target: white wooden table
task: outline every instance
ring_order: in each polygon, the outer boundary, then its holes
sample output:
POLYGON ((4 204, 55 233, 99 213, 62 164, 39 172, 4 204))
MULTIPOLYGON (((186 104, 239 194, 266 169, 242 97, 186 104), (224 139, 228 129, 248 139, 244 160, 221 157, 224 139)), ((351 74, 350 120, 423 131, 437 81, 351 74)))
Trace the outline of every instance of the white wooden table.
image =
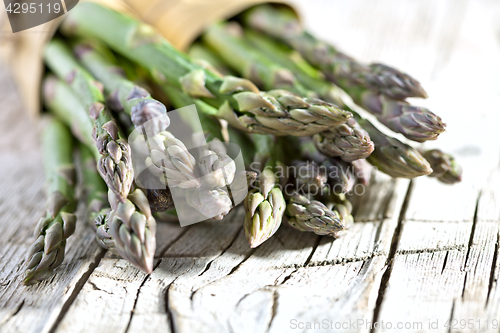
POLYGON ((348 53, 366 61, 382 61, 404 70, 420 79, 430 96, 429 100, 415 101, 441 115, 449 127, 438 141, 426 144, 429 149, 438 146, 456 155, 464 168, 464 181, 459 185, 445 186, 430 178, 394 181, 379 173, 355 211, 356 222, 348 235, 338 241, 282 227, 272 239, 255 250, 248 248, 242 229, 243 212, 238 210, 223 222, 206 222, 182 228, 175 224, 159 223, 157 259, 153 273, 146 276, 122 260, 102 251, 93 241, 92 232, 82 222, 68 242, 66 259, 53 277, 35 286, 25 287, 21 282, 22 265, 32 238, 32 228, 44 209, 43 179, 36 121, 30 121, 22 109, 21 100, 4 66, 0 72, 0 245, 0 332, 138 332, 143 330, 157 332, 411 331, 431 332, 497 331, 500 326, 499 248, 500 214, 500 130, 500 0, 333 0, 305 0, 297 3, 310 29, 323 38, 330 40, 348 53))

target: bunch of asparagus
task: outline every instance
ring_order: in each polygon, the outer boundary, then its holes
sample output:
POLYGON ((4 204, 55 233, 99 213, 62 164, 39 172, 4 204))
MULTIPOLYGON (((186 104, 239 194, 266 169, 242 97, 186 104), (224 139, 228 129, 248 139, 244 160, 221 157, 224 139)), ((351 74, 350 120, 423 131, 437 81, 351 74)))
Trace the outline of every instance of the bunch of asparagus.
POLYGON ((363 64, 307 33, 287 8, 261 4, 226 22, 212 25, 191 48, 188 55, 176 50, 151 27, 125 15, 93 3, 83 3, 70 13, 60 29, 61 35, 50 42, 44 52, 48 72, 43 88, 45 107, 53 115, 43 135, 44 161, 48 186, 47 212, 34 229, 36 238, 27 260, 25 282, 32 283, 47 277, 63 260, 66 240, 75 230, 75 164, 82 170, 80 182, 85 190, 89 221, 101 246, 115 252, 146 273, 152 272, 156 241, 156 215, 167 211, 174 215, 183 208, 177 201, 174 206, 173 193, 183 189, 186 205, 204 216, 220 220, 239 203, 236 199, 243 193, 246 215, 243 227, 250 246, 257 247, 271 237, 284 221, 298 230, 336 237, 345 233, 353 222, 352 209, 348 196, 357 182, 368 186, 372 167, 393 177, 413 178, 426 175, 448 184, 460 181, 462 170, 453 157, 439 150, 423 151, 386 134, 391 130, 417 142, 435 140, 446 128, 439 117, 427 109, 411 105, 406 97, 428 97, 418 81, 395 69, 381 64, 363 64), (178 108, 194 104, 197 108, 207 144, 195 152, 167 129, 171 125, 166 106, 178 108), (239 146, 248 171, 237 170, 223 142, 231 142, 239 146), (373 124, 353 110, 360 107, 373 114, 380 124, 373 124), (146 181, 134 172, 138 164, 144 166, 150 176, 146 181), (78 142, 78 159, 73 163, 73 140, 69 128, 78 142), (147 154, 133 154, 137 143, 147 146, 147 154), (345 99, 346 92, 356 104, 356 108, 345 99))

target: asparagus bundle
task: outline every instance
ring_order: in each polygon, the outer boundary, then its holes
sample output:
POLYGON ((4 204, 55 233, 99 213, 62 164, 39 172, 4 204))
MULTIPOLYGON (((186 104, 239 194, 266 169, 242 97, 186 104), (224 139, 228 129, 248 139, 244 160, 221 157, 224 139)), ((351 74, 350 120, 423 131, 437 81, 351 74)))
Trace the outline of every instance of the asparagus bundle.
MULTIPOLYGON (((448 184, 461 181, 462 170, 452 156, 436 149, 423 152, 390 136, 346 106, 340 90, 325 78, 339 85, 359 105, 375 115, 382 125, 417 142, 436 139, 445 127, 440 118, 428 110, 410 105, 404 99, 408 97, 427 97, 419 83, 407 75, 382 64, 363 65, 304 31, 292 15, 280 7, 258 6, 238 17, 247 27, 243 29, 235 21, 212 26, 193 47, 190 54, 193 59, 176 50, 147 25, 96 4, 84 3, 69 14, 62 31, 67 37, 79 36, 87 39, 82 43, 71 40, 76 58, 61 40, 56 39, 49 43, 45 53, 46 65, 60 80, 49 75, 44 82, 44 100, 48 109, 71 128, 73 133, 82 143, 80 152, 88 218, 96 232, 96 239, 103 248, 115 250, 124 258, 147 273, 152 271, 156 240, 156 221, 152 214, 173 207, 173 192, 182 189, 186 205, 206 217, 221 220, 243 198, 246 214, 243 226, 249 245, 254 249, 277 232, 284 218, 295 229, 336 237, 342 236, 353 222, 352 206, 346 197, 357 181, 367 186, 372 169, 367 162, 393 177, 411 178, 428 175, 448 184), (165 106, 126 75, 136 71, 136 64, 143 67, 177 109, 194 103, 203 126, 205 145, 189 150, 182 141, 166 130, 170 123, 165 106), (237 169, 224 144, 228 140, 239 145, 247 166, 256 161, 260 172, 256 186, 252 186, 258 174, 237 169), (154 178, 133 182, 132 150, 140 145, 148 147, 138 160, 154 178), (108 108, 118 113, 117 117, 138 129, 126 140, 108 108), (105 48, 109 47, 130 61, 126 72, 116 63, 115 56, 105 48), (150 186, 149 180, 161 184, 160 188, 150 186), (245 78, 227 75, 234 72, 245 78), (289 166, 297 171, 290 175, 289 166), (283 136, 302 137, 279 139, 283 136)), ((67 128, 57 120, 52 119, 43 136, 44 161, 49 189, 47 216, 38 223, 35 232, 36 240, 29 254, 24 283, 36 282, 44 278, 63 261, 66 238, 73 233, 75 224, 74 169, 72 162, 72 140, 67 128)), ((187 114, 183 118, 195 131, 196 125, 187 114)))
MULTIPOLYGON (((413 178, 428 174, 432 171, 428 163, 416 149, 402 143, 398 140, 387 135, 380 131, 367 120, 356 117, 339 126, 334 129, 322 132, 314 135, 316 146, 323 154, 331 156, 338 156, 351 163, 358 155, 362 158, 366 158, 383 172, 395 177, 413 178), (345 153, 344 149, 350 149, 353 154, 345 153)), ((277 62, 292 69, 302 83, 309 88, 324 91, 325 82, 312 70, 300 62, 291 59, 289 51, 284 50, 284 46, 271 41, 263 35, 247 30, 245 34, 248 40, 277 62)), ((397 122, 402 126, 398 132, 408 133, 417 128, 420 133, 428 131, 428 127, 417 122, 417 127, 412 123, 407 122, 401 117, 397 122)), ((335 90, 325 95, 344 107, 343 101, 335 90)))
POLYGON ((64 259, 66 239, 74 233, 76 220, 75 212, 76 204, 74 196, 75 176, 75 169, 72 157, 73 149, 73 142, 70 131, 60 121, 50 118, 42 134, 43 161, 47 188, 47 208, 45 217, 41 218, 37 224, 34 231, 35 241, 29 250, 25 268, 24 283, 29 284, 37 282, 44 279, 50 275, 52 271, 60 265, 64 259))
POLYGON ((199 98, 218 109, 218 117, 224 118, 232 125, 244 130, 256 133, 266 133, 280 135, 295 135, 302 136, 314 134, 333 126, 343 123, 352 117, 350 113, 339 109, 333 105, 317 99, 302 98, 285 90, 262 92, 250 81, 230 76, 220 77, 196 64, 185 55, 176 50, 150 27, 129 17, 92 3, 86 3, 70 14, 61 28, 66 35, 82 35, 100 40, 124 56, 136 62, 150 71, 158 82, 171 84, 180 88, 191 97, 199 98))

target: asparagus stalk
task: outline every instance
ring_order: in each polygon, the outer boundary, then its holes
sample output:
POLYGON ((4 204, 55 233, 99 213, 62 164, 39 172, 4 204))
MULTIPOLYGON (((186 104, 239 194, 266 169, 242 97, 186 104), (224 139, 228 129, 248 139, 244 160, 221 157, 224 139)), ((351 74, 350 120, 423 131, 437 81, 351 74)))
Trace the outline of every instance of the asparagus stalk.
POLYGON ((246 213, 244 224, 245 235, 251 248, 257 247, 271 237, 278 229, 281 224, 285 209, 285 201, 278 177, 279 167, 278 163, 279 149, 272 149, 275 145, 272 138, 268 136, 256 136, 253 138, 256 146, 257 154, 256 159, 267 160, 262 171, 259 176, 258 185, 249 191, 244 202, 246 213))
POLYGON ((120 201, 112 190, 108 192, 108 199, 112 209, 108 216, 109 233, 114 241, 117 252, 125 259, 148 274, 152 272, 154 256, 156 245, 156 222, 151 212, 147 197, 140 189, 135 189, 127 198, 124 202, 120 201))
POLYGON ((296 189, 298 193, 312 194, 315 195, 321 193, 327 185, 328 177, 326 168, 322 167, 313 161, 294 160, 291 164, 293 168, 293 173, 289 175, 290 179, 290 183, 292 183, 296 189))
POLYGON ((94 157, 89 149, 81 143, 79 148, 83 180, 83 184, 87 205, 87 216, 90 224, 96 233, 96 240, 99 245, 106 249, 114 248, 114 242, 109 234, 109 229, 107 217, 110 211, 109 204, 107 200, 107 186, 103 181, 97 170, 94 157))
POLYGON ((275 175, 276 169, 271 165, 265 167, 259 177, 259 187, 250 191, 244 201, 244 205, 247 212, 244 223, 245 234, 251 248, 254 248, 260 245, 272 236, 278 229, 281 224, 285 209, 285 201, 277 179, 275 175))
MULTIPOLYGON (((104 224, 104 230, 115 242, 116 249, 121 256, 147 273, 151 272, 155 248, 155 238, 156 222, 152 216, 147 199, 143 192, 138 189, 129 194, 125 200, 109 187, 108 198, 112 211, 107 216, 100 216, 98 228, 104 224)), ((48 108, 63 121, 68 124, 87 141, 92 141, 92 127, 84 107, 68 86, 63 82, 53 77, 47 77, 44 83, 44 101, 48 108)), ((100 157, 94 144, 88 146, 93 153, 95 159, 99 161, 100 157)), ((103 240, 110 241, 103 233, 103 240)))
POLYGON ((80 161, 82 172, 83 182, 83 186, 87 204, 87 218, 88 216, 90 226, 95 226, 95 218, 110 206, 107 201, 107 187, 97 170, 95 160, 91 150, 90 150, 84 145, 80 143, 78 146, 80 155, 80 161))
MULTIPOLYGON (((91 119, 91 124, 94 133, 78 133, 78 136, 85 136, 85 143, 95 145, 102 156, 99 160, 98 165, 99 172, 110 189, 115 192, 120 200, 125 200, 130 190, 133 180, 133 168, 131 162, 131 154, 130 147, 120 132, 116 123, 106 108, 103 94, 99 85, 92 76, 77 63, 70 51, 60 40, 53 40, 46 46, 44 57, 47 65, 61 80, 65 80, 72 90, 80 99, 85 109, 86 117, 91 119)), ((46 91, 47 103, 58 103, 58 101, 49 101, 55 97, 53 92, 46 91)), ((79 111, 77 119, 69 119, 69 124, 84 119, 83 113, 79 111)), ((67 115, 60 117, 64 119, 72 117, 67 115)), ((45 87, 50 88, 50 83, 45 87)), ((88 131, 88 121, 86 125, 88 131)), ((76 131, 76 127, 71 127, 76 131)))
POLYGON ((421 97, 426 99, 427 95, 419 83, 408 75, 388 66, 380 64, 365 65, 338 51, 331 45, 312 36, 303 29, 294 13, 284 8, 280 8, 269 5, 260 5, 249 10, 242 16, 245 24, 278 40, 285 43, 297 51, 312 65, 320 70, 328 79, 342 87, 350 84, 360 85, 377 93, 381 93, 395 99, 403 99, 409 97, 421 97))
POLYGON ((331 210, 320 201, 310 199, 306 196, 295 193, 286 200, 286 215, 288 223, 293 227, 301 231, 306 231, 313 232, 319 235, 325 235, 337 237, 344 231, 345 227, 344 222, 338 212, 334 210, 331 210))
POLYGON ((103 84, 106 92, 109 96, 108 100, 108 104, 113 111, 118 112, 123 111, 129 115, 136 128, 146 125, 145 131, 150 135, 154 135, 166 129, 170 124, 169 118, 166 114, 166 107, 158 101, 152 98, 149 92, 126 78, 119 67, 116 66, 103 55, 93 46, 89 43, 79 43, 74 49, 77 57, 89 72, 103 84))
POLYGON ((333 129, 319 133, 313 136, 314 142, 318 150, 326 156, 335 157, 339 157, 348 162, 366 158, 372 153, 375 148, 374 144, 369 135, 357 122, 355 119, 350 119, 344 124, 338 126, 333 129))
POLYGON ((67 238, 75 232, 76 217, 74 213, 76 208, 76 202, 74 197, 75 175, 75 169, 72 158, 73 148, 73 141, 70 131, 58 120, 50 119, 43 132, 42 137, 43 159, 45 175, 47 186, 47 208, 45 217, 41 218, 35 228, 34 233, 36 240, 29 250, 24 278, 24 284, 30 284, 35 283, 44 279, 63 262, 66 242, 67 238))
MULTIPOLYGON (((358 104, 376 116, 379 121, 395 132, 404 134, 408 139, 420 142, 436 139, 445 129, 445 125, 439 117, 426 108, 414 106, 405 101, 392 99, 358 84, 351 83, 350 85, 340 85, 353 99, 358 104)), ((327 101, 343 106, 338 90, 324 88, 325 84, 331 87, 316 71, 304 63, 303 59, 284 45, 276 42, 264 35, 251 30, 247 29, 245 35, 249 41, 263 53, 276 62, 293 71, 298 80, 309 89, 323 92, 318 95, 327 101)))
POLYGON ((439 117, 426 108, 412 105, 405 101, 395 100, 361 87, 343 87, 346 92, 352 97, 354 102, 377 117, 377 120, 396 133, 401 133, 408 139, 419 142, 424 142, 430 140, 436 140, 439 135, 445 131, 446 125, 439 117))
POLYGON ((383 172, 395 178, 413 178, 429 174, 433 171, 427 160, 414 148, 382 133, 366 119, 357 119, 358 123, 368 132, 375 145, 375 150, 366 160, 383 172))
POLYGON ((333 105, 320 100, 299 97, 285 90, 261 92, 254 84, 247 80, 230 76, 222 78, 194 63, 185 55, 174 48, 149 26, 115 11, 93 3, 84 3, 70 13, 61 30, 68 35, 77 35, 95 38, 105 43, 124 56, 136 62, 150 71, 158 83, 163 84, 167 82, 182 89, 192 97, 199 98, 218 109, 218 117, 225 119, 232 125, 249 132, 282 135, 308 136, 345 122, 351 117, 351 113, 340 110, 333 105))
POLYGON ((346 162, 338 158, 326 158, 320 166, 325 167, 328 178, 328 182, 330 187, 331 192, 335 194, 344 194, 350 192, 355 184, 356 178, 354 172, 354 168, 351 163, 346 162))
POLYGON ((458 164, 453 156, 442 151, 438 149, 431 149, 433 150, 428 150, 422 153, 424 157, 429 163, 434 171, 428 177, 435 177, 440 181, 446 184, 453 184, 461 181, 462 175, 462 167, 458 164))
POLYGON ((289 47, 282 43, 277 42, 266 35, 245 27, 244 32, 244 36, 250 45, 260 53, 262 57, 265 56, 270 60, 279 65, 292 71, 296 79, 306 88, 318 94, 319 98, 331 103, 338 105, 342 105, 342 100, 339 98, 341 89, 325 80, 323 75, 319 71, 314 68, 302 58, 292 51, 289 47))
POLYGON ((221 77, 225 75, 234 75, 234 72, 228 68, 227 64, 218 56, 199 42, 194 42, 191 46, 188 52, 189 57, 190 57, 198 64, 204 68, 209 70, 217 74, 221 77))
POLYGON ((280 66, 257 52, 244 40, 243 32, 240 26, 235 22, 217 24, 213 25, 202 35, 202 41, 218 55, 234 70, 243 77, 250 80, 260 88, 268 90, 277 89, 284 89, 305 97, 317 97, 315 94, 309 91, 298 82, 291 70, 280 66))

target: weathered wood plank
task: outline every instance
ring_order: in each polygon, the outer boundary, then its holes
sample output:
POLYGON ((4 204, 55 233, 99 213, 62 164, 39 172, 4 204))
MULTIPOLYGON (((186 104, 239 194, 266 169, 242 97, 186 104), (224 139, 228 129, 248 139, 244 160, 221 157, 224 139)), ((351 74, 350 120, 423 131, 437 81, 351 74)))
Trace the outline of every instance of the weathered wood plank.
MULTIPOLYGON (((303 303, 310 303, 322 297, 326 300, 343 299, 336 307, 336 311, 328 314, 340 313, 344 316, 354 311, 363 318, 371 316, 393 231, 397 223, 398 211, 406 194, 408 182, 401 181, 395 188, 393 182, 381 176, 381 182, 373 188, 387 188, 387 181, 394 186, 388 195, 394 194, 394 199, 377 201, 385 206, 385 215, 392 217, 382 221, 362 222, 354 227, 361 229, 366 226, 366 238, 374 240, 367 253, 363 253, 349 243, 365 247, 365 238, 359 239, 355 232, 335 241, 326 237, 320 238, 312 234, 302 233, 286 227, 281 228, 275 236, 254 251, 248 248, 243 233, 239 233, 233 244, 211 262, 202 257, 179 262, 179 258, 163 258, 160 267, 165 264, 171 267, 182 265, 183 269, 174 273, 157 269, 141 289, 130 327, 131 330, 140 328, 148 317, 151 327, 166 329, 166 323, 171 323, 175 331, 220 332, 238 331, 247 332, 263 331, 268 329, 280 331, 286 330, 290 326, 275 328, 274 319, 289 320, 300 313, 311 319, 325 303, 318 303, 318 307, 302 308, 303 303), (285 297, 295 297, 294 303, 278 301, 283 290, 285 297), (355 275, 340 284, 340 277, 347 271, 355 275), (383 254, 380 258, 370 259, 375 256, 375 250, 383 254), (324 267, 315 266, 328 261, 332 260, 324 267), (351 293, 351 287, 364 284, 351 293), (342 247, 351 251, 337 253, 342 247), (351 262, 344 265, 330 265, 342 262, 351 262)), ((383 211, 382 207, 373 207, 378 211, 383 211)))
MULTIPOLYGON (((498 199, 500 169, 496 169, 490 176, 479 200, 474 200, 477 204, 473 218, 467 221, 453 221, 454 217, 450 216, 451 221, 447 220, 432 222, 404 221, 403 230, 385 294, 381 306, 379 320, 395 323, 404 318, 427 325, 431 322, 439 322, 438 331, 449 331, 449 327, 444 327, 450 320, 457 320, 455 328, 460 332, 460 320, 474 319, 474 326, 478 321, 497 319, 497 313, 488 313, 484 310, 489 296, 491 303, 497 303, 496 297, 491 291, 493 284, 492 270, 495 266, 498 253, 499 218, 498 202, 493 202, 498 199), (416 311, 406 307, 401 307, 402 302, 410 302, 420 310, 416 311)), ((420 200, 419 196, 410 201, 414 207, 420 206, 436 211, 441 201, 420 200)), ((466 180, 463 184, 469 187, 469 191, 473 191, 473 184, 466 180)), ((431 186, 427 188, 432 192, 436 191, 431 186)))

